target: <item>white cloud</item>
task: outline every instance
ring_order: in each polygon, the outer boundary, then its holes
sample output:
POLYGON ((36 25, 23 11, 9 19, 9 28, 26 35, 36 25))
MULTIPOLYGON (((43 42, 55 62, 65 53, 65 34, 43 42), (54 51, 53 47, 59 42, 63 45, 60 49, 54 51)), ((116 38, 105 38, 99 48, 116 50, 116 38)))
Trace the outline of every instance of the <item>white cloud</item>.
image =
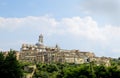
POLYGON ((29 17, 19 18, 8 18, 0 17, 0 29, 2 30, 6 30, 11 31, 12 30, 13 31, 26 28, 27 31, 29 31, 29 29, 34 30, 40 31, 39 30, 43 32, 48 31, 46 32, 51 32, 55 27, 56 25, 57 27, 57 21, 53 18, 48 17, 50 16, 39 16, 41 17, 27 16, 29 17))
POLYGON ((78 17, 80 16, 69 18, 63 18, 59 21, 54 18, 47 16, 33 17, 35 16, 27 16, 29 17, 19 18, 6 18, 0 17, 0 31, 2 28, 2 30, 4 29, 10 31, 8 30, 16 31, 20 29, 23 30, 27 30, 23 32, 27 32, 32 31, 36 32, 40 31, 40 32, 52 34, 69 34, 79 37, 83 37, 90 40, 101 41, 107 41, 111 39, 118 38, 120 37, 120 27, 109 25, 101 26, 103 27, 98 26, 97 22, 93 20, 90 16, 87 16, 83 18, 78 17))
MULTIPOLYGON (((84 41, 83 43, 87 45, 83 45, 84 46, 86 47, 88 44, 88 49, 90 45, 90 47, 96 49, 101 50, 97 52, 100 52, 100 53, 97 54, 99 54, 103 53, 103 55, 107 55, 104 51, 110 49, 106 52, 112 51, 115 47, 117 51, 118 49, 119 51, 120 37, 120 27, 118 26, 109 25, 99 26, 98 23, 89 16, 82 18, 78 16, 70 18, 63 18, 59 20, 56 20, 55 18, 47 16, 41 16, 37 17, 31 16, 27 16, 29 17, 19 18, 8 18, 0 17, 0 32, 2 31, 6 31, 1 33, 2 37, 7 38, 9 39, 7 43, 6 41, 1 41, 1 45, 2 43, 4 44, 0 46, 2 47, 6 47, 10 48, 11 47, 18 46, 23 43, 29 41, 28 39, 26 41, 26 38, 19 39, 20 37, 19 36, 24 35, 24 36, 28 37, 33 33, 38 33, 38 34, 42 33, 46 35, 50 35, 59 37, 60 34, 62 38, 62 34, 63 35, 67 36, 68 35, 73 37, 79 40, 80 38, 88 40, 86 43, 84 41), (12 32, 12 34, 15 33, 15 38, 14 40, 10 40, 10 39, 14 39, 12 38, 8 38, 12 36, 6 37, 4 37, 4 33, 6 32, 10 33, 8 31, 12 32), (21 33, 23 34, 19 35, 21 33), (9 41, 11 42, 9 43, 8 43, 9 41), (103 51, 101 52, 100 51, 103 51)), ((113 54, 114 52, 111 52, 111 56, 113 54)), ((32 40, 30 40, 29 44, 32 40)), ((82 46, 82 43, 80 45, 82 46)), ((77 43, 76 41, 75 43, 77 43)), ((115 54, 114 56, 116 56, 115 54)))
POLYGON ((62 19, 62 23, 64 23, 64 26, 67 26, 66 30, 67 28, 66 32, 68 32, 74 35, 78 36, 82 36, 92 40, 98 40, 96 39, 101 40, 105 40, 106 39, 104 35, 103 33, 102 35, 101 28, 99 28, 96 22, 90 17, 81 18, 79 17, 74 17, 72 18, 66 18, 62 19))

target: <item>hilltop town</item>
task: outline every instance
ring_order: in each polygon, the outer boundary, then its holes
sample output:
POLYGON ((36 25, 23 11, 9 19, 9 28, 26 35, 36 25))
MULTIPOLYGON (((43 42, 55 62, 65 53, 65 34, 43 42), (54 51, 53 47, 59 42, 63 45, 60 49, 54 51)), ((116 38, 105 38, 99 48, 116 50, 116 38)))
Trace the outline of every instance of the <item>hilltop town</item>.
MULTIPOLYGON (((107 66, 111 65, 110 64, 110 58, 104 57, 98 57, 92 52, 85 52, 77 50, 70 50, 62 49, 58 46, 60 45, 56 45, 53 47, 48 46, 44 45, 44 39, 42 34, 38 36, 40 37, 39 38, 37 43, 33 45, 31 44, 22 44, 20 51, 17 51, 16 53, 17 59, 24 62, 37 63, 69 63, 80 64, 87 63, 93 61, 98 65, 103 64, 107 66)), ((4 52, 5 56, 7 53, 8 52, 4 52)))

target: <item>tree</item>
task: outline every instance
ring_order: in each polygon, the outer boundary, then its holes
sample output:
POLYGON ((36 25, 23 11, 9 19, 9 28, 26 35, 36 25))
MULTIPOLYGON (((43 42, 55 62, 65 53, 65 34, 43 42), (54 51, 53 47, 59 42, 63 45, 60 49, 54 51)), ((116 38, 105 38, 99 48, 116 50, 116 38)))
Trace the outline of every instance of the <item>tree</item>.
POLYGON ((120 60, 120 57, 118 57, 118 60, 120 60))
POLYGON ((4 75, 3 70, 4 72, 4 67, 3 69, 4 63, 4 56, 2 52, 0 52, 0 77, 4 75))
POLYGON ((11 51, 7 53, 9 54, 5 57, 3 64, 2 62, 3 66, 4 64, 3 68, 0 68, 4 71, 3 72, 2 76, 5 78, 20 78, 22 75, 22 70, 20 64, 16 58, 15 51, 9 50, 11 51))
POLYGON ((96 66, 95 69, 95 73, 97 78, 108 78, 107 68, 105 66, 101 65, 100 66, 96 66))
POLYGON ((108 72, 108 74, 109 78, 120 78, 120 70, 116 67, 118 66, 111 66, 107 68, 108 72))
POLYGON ((79 64, 81 65, 71 64, 66 63, 68 64, 57 64, 59 63, 55 64, 39 64, 37 65, 37 69, 34 76, 36 78, 40 77, 43 78, 120 78, 120 67, 119 65, 115 65, 111 66, 108 67, 102 64, 98 66, 93 63, 95 62, 89 62, 91 63, 79 64))
POLYGON ((50 64, 48 65, 47 66, 47 72, 50 72, 51 73, 55 71, 58 71, 58 67, 54 64, 50 64))

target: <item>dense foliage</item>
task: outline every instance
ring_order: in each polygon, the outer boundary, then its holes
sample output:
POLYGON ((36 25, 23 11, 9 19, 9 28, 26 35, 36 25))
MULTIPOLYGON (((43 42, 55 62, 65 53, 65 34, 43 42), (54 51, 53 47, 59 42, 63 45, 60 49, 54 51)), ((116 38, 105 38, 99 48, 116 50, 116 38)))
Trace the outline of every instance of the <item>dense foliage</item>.
POLYGON ((88 63, 79 65, 73 64, 63 64, 57 63, 59 64, 55 64, 51 63, 53 64, 37 64, 37 69, 34 75, 34 78, 39 78, 37 77, 44 78, 120 78, 120 69, 119 65, 114 65, 107 67, 103 65, 98 65, 100 66, 95 65, 92 63, 88 63))
MULTIPOLYGON (((73 64, 75 63, 71 64, 65 63, 66 64, 58 63, 48 63, 50 64, 37 63, 36 66, 37 67, 34 74, 33 78, 120 78, 120 58, 118 59, 112 59, 111 62, 111 66, 100 65, 98 66, 93 62, 82 64, 73 64)), ((5 78, 22 78, 23 74, 23 71, 24 73, 30 73, 33 71, 29 72, 24 70, 24 71, 23 70, 24 68, 25 67, 30 66, 35 64, 24 62, 20 62, 16 59, 15 52, 11 50, 10 51, 8 54, 9 55, 4 56, 2 52, 0 52, 0 77, 5 78)))
POLYGON ((2 52, 0 52, 0 77, 5 78, 18 78, 22 77, 22 70, 20 64, 16 58, 15 51, 10 50, 10 52, 8 52, 7 56, 4 56, 2 52))

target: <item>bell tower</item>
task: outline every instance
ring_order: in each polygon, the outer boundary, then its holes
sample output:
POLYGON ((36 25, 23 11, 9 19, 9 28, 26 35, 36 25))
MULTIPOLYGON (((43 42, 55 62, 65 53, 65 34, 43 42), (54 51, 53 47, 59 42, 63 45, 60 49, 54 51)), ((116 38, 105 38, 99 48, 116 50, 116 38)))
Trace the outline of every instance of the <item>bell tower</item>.
POLYGON ((44 47, 43 40, 43 35, 41 33, 39 36, 38 42, 36 44, 39 48, 43 48, 44 47))
POLYGON ((43 36, 44 35, 40 34, 38 42, 41 44, 43 44, 43 36))

